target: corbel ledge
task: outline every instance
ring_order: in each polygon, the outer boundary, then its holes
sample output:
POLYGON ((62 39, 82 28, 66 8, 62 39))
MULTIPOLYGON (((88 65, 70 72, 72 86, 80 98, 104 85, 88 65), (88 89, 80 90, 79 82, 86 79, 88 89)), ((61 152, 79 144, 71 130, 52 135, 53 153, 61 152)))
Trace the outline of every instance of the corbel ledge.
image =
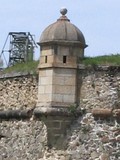
POLYGON ((93 109, 92 112, 93 116, 96 118, 105 118, 103 119, 110 118, 115 118, 120 120, 120 109, 109 109, 105 108, 107 109, 95 108, 97 109, 93 109))
POLYGON ((68 107, 69 108, 65 107, 62 107, 64 108, 60 107, 56 106, 58 107, 39 107, 34 110, 34 115, 35 117, 39 117, 44 115, 45 116, 69 116, 67 117, 72 116, 73 116, 77 117, 83 115, 84 113, 84 111, 79 109, 71 109, 68 107))

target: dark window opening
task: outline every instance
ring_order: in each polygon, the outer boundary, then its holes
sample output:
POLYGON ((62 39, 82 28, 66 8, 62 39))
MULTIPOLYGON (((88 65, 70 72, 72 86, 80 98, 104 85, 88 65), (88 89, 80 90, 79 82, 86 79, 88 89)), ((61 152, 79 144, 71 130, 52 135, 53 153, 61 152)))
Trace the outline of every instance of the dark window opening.
POLYGON ((45 56, 45 63, 47 63, 47 56, 45 56))
POLYGON ((67 57, 65 56, 63 56, 63 63, 66 63, 67 57))
POLYGON ((54 54, 57 54, 58 50, 58 47, 56 46, 54 46, 54 54))

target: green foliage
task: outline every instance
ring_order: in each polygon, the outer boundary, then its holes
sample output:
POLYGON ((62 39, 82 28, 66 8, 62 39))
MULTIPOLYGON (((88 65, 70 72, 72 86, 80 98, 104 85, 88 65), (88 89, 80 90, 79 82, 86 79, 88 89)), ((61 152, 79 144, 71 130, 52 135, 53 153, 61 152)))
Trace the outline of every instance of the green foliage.
POLYGON ((115 54, 117 55, 107 55, 103 56, 91 57, 85 57, 82 62, 83 64, 88 65, 120 65, 120 54, 115 54))
POLYGON ((89 132, 91 128, 90 124, 86 124, 86 125, 81 126, 81 131, 85 134, 89 132))
POLYGON ((75 105, 70 105, 69 110, 70 113, 74 115, 76 112, 77 107, 79 106, 75 105))
MULTIPOLYGON (((101 56, 95 57, 85 57, 82 62, 83 64, 88 65, 93 65, 91 66, 100 65, 120 65, 120 54, 116 54, 118 55, 101 56)), ((4 73, 17 72, 26 72, 24 71, 36 73, 39 61, 29 61, 31 62, 23 63, 19 63, 11 67, 7 68, 3 71, 4 73)), ((71 112, 75 111, 74 110, 74 107, 69 107, 71 108, 71 112)))
POLYGON ((3 72, 5 73, 16 72, 27 72, 25 71, 30 72, 36 73, 39 61, 29 61, 31 62, 23 63, 19 63, 15 65, 5 69, 3 72))

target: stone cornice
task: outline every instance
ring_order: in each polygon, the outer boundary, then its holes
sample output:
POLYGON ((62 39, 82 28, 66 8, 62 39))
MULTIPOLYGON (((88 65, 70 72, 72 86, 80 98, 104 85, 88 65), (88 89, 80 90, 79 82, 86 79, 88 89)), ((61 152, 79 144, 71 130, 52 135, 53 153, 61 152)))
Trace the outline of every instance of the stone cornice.
POLYGON ((0 119, 27 119, 31 117, 33 113, 33 109, 29 110, 12 110, 0 111, 0 119))
POLYGON ((61 107, 57 106, 55 107, 40 107, 35 109, 34 112, 35 117, 40 117, 41 115, 48 116, 73 116, 77 117, 82 115, 85 111, 79 109, 78 111, 78 109, 72 110, 71 111, 70 107, 61 107))
MULTIPOLYGON (((19 77, 28 76, 34 75, 35 74, 31 71, 32 72, 25 71, 27 72, 18 72, 6 73, 2 73, 1 71, 0 75, 0 79, 6 79, 19 77)), ((37 75, 37 74, 36 73, 36 75, 37 75)))
POLYGON ((120 65, 89 65, 79 64, 78 67, 79 70, 83 70, 94 71, 92 70, 97 71, 101 71, 114 72, 120 72, 120 65))
POLYGON ((57 45, 70 46, 70 45, 73 46, 78 46, 82 48, 85 48, 89 45, 83 44, 81 42, 77 41, 69 41, 63 40, 65 41, 61 40, 62 41, 58 40, 54 40, 54 42, 52 39, 51 41, 41 42, 36 43, 41 46, 50 45, 57 45))
POLYGON ((97 109, 93 109, 92 112, 93 116, 96 118, 105 118, 103 119, 109 118, 113 118, 120 119, 120 109, 106 109, 108 108, 104 109, 98 108, 97 109))

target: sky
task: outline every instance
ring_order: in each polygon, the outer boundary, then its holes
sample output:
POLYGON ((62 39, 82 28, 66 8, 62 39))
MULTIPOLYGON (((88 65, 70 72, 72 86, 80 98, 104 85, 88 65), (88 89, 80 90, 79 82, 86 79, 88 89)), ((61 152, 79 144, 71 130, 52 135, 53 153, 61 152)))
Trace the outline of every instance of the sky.
MULTIPOLYGON (((49 25, 55 22, 60 16, 60 9, 64 7, 68 10, 67 16, 73 24, 77 26, 81 30, 84 35, 86 42, 88 46, 85 50, 85 56, 94 56, 114 54, 120 53, 120 0, 51 0, 0 0, 0 55, 7 36, 9 32, 29 32, 35 36, 35 41, 38 42, 41 34, 44 29, 49 25)), ((35 51, 35 56, 34 54, 35 59, 39 59, 40 54, 39 51, 39 46, 35 51)), ((9 55, 4 55, 7 57, 9 55)))

